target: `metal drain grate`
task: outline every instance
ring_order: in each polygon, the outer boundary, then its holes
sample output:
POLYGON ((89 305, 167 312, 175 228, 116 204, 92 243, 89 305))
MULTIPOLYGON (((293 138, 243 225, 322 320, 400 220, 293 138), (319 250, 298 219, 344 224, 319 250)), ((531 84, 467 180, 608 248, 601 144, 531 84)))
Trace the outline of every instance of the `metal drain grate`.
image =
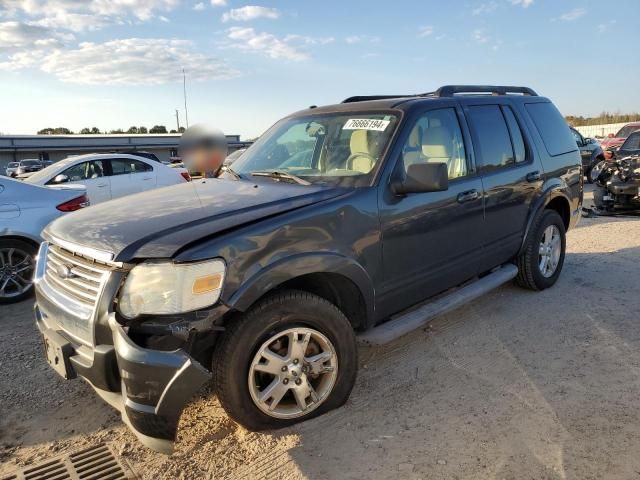
POLYGON ((45 461, 35 466, 31 466, 3 477, 0 480, 132 480, 136 478, 129 466, 123 461, 119 460, 110 446, 103 444, 45 461))

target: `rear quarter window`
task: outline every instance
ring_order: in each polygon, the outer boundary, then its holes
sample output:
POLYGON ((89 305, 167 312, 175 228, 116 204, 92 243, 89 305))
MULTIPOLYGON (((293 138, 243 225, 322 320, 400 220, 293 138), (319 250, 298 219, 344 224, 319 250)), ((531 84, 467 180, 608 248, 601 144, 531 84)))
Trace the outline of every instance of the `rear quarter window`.
POLYGON ((577 150, 576 143, 565 120, 560 113, 552 103, 529 103, 524 105, 541 136, 547 151, 551 156, 555 156, 577 150))

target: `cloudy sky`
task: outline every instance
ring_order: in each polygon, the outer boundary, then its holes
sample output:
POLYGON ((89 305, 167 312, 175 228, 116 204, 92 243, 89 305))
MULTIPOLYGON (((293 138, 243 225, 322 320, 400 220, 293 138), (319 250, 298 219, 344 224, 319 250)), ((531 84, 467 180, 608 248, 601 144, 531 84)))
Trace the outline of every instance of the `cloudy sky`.
POLYGON ((640 62, 637 55, 640 2, 636 0, 450 0, 446 2, 430 0, 307 1, 291 0, 0 0, 0 132, 30 134, 44 127, 64 126, 74 130, 95 126, 103 130, 161 123, 175 129, 175 108, 179 109, 183 123, 182 68, 188 73, 189 122, 206 122, 246 138, 256 136, 281 116, 310 105, 333 103, 355 94, 412 93, 430 91, 446 83, 495 83, 527 85, 552 98, 565 114, 586 115, 608 111, 640 111, 640 62))

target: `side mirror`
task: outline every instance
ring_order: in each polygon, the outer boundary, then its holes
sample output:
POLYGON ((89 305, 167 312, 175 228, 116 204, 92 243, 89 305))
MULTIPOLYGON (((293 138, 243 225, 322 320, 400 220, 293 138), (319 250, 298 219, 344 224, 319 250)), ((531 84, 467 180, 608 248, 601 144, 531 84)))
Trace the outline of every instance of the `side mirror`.
POLYGON ((420 193, 442 191, 448 190, 448 169, 446 163, 416 163, 408 167, 406 177, 402 180, 393 182, 391 186, 394 193, 400 195, 404 195, 410 193, 420 193))
POLYGON ((584 140, 584 144, 587 145, 594 143, 594 142, 593 138, 587 137, 585 137, 584 140))
POLYGON ((69 181, 69 177, 67 175, 63 174, 59 174, 53 179, 53 183, 56 184, 58 184, 65 183, 69 181))
POLYGON ((613 133, 609 133, 611 134, 608 134, 608 138, 614 138, 615 135, 613 133))

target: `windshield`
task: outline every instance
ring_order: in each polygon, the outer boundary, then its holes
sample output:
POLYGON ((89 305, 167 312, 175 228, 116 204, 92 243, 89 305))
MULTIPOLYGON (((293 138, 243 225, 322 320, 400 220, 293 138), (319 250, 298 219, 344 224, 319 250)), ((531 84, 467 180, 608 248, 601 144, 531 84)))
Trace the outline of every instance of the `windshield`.
POLYGON ((365 185, 370 181, 382 159, 397 122, 397 116, 386 112, 368 113, 353 112, 288 118, 278 123, 266 133, 237 160, 233 164, 233 170, 239 174, 249 176, 257 172, 279 172, 294 175, 312 183, 330 183, 344 185, 365 185))
POLYGON ((616 135, 617 138, 625 138, 629 136, 632 133, 637 130, 640 130, 640 125, 628 125, 620 129, 616 135))
POLYGON ((36 160, 26 160, 19 162, 24 166, 36 166, 40 165, 40 162, 36 160))

